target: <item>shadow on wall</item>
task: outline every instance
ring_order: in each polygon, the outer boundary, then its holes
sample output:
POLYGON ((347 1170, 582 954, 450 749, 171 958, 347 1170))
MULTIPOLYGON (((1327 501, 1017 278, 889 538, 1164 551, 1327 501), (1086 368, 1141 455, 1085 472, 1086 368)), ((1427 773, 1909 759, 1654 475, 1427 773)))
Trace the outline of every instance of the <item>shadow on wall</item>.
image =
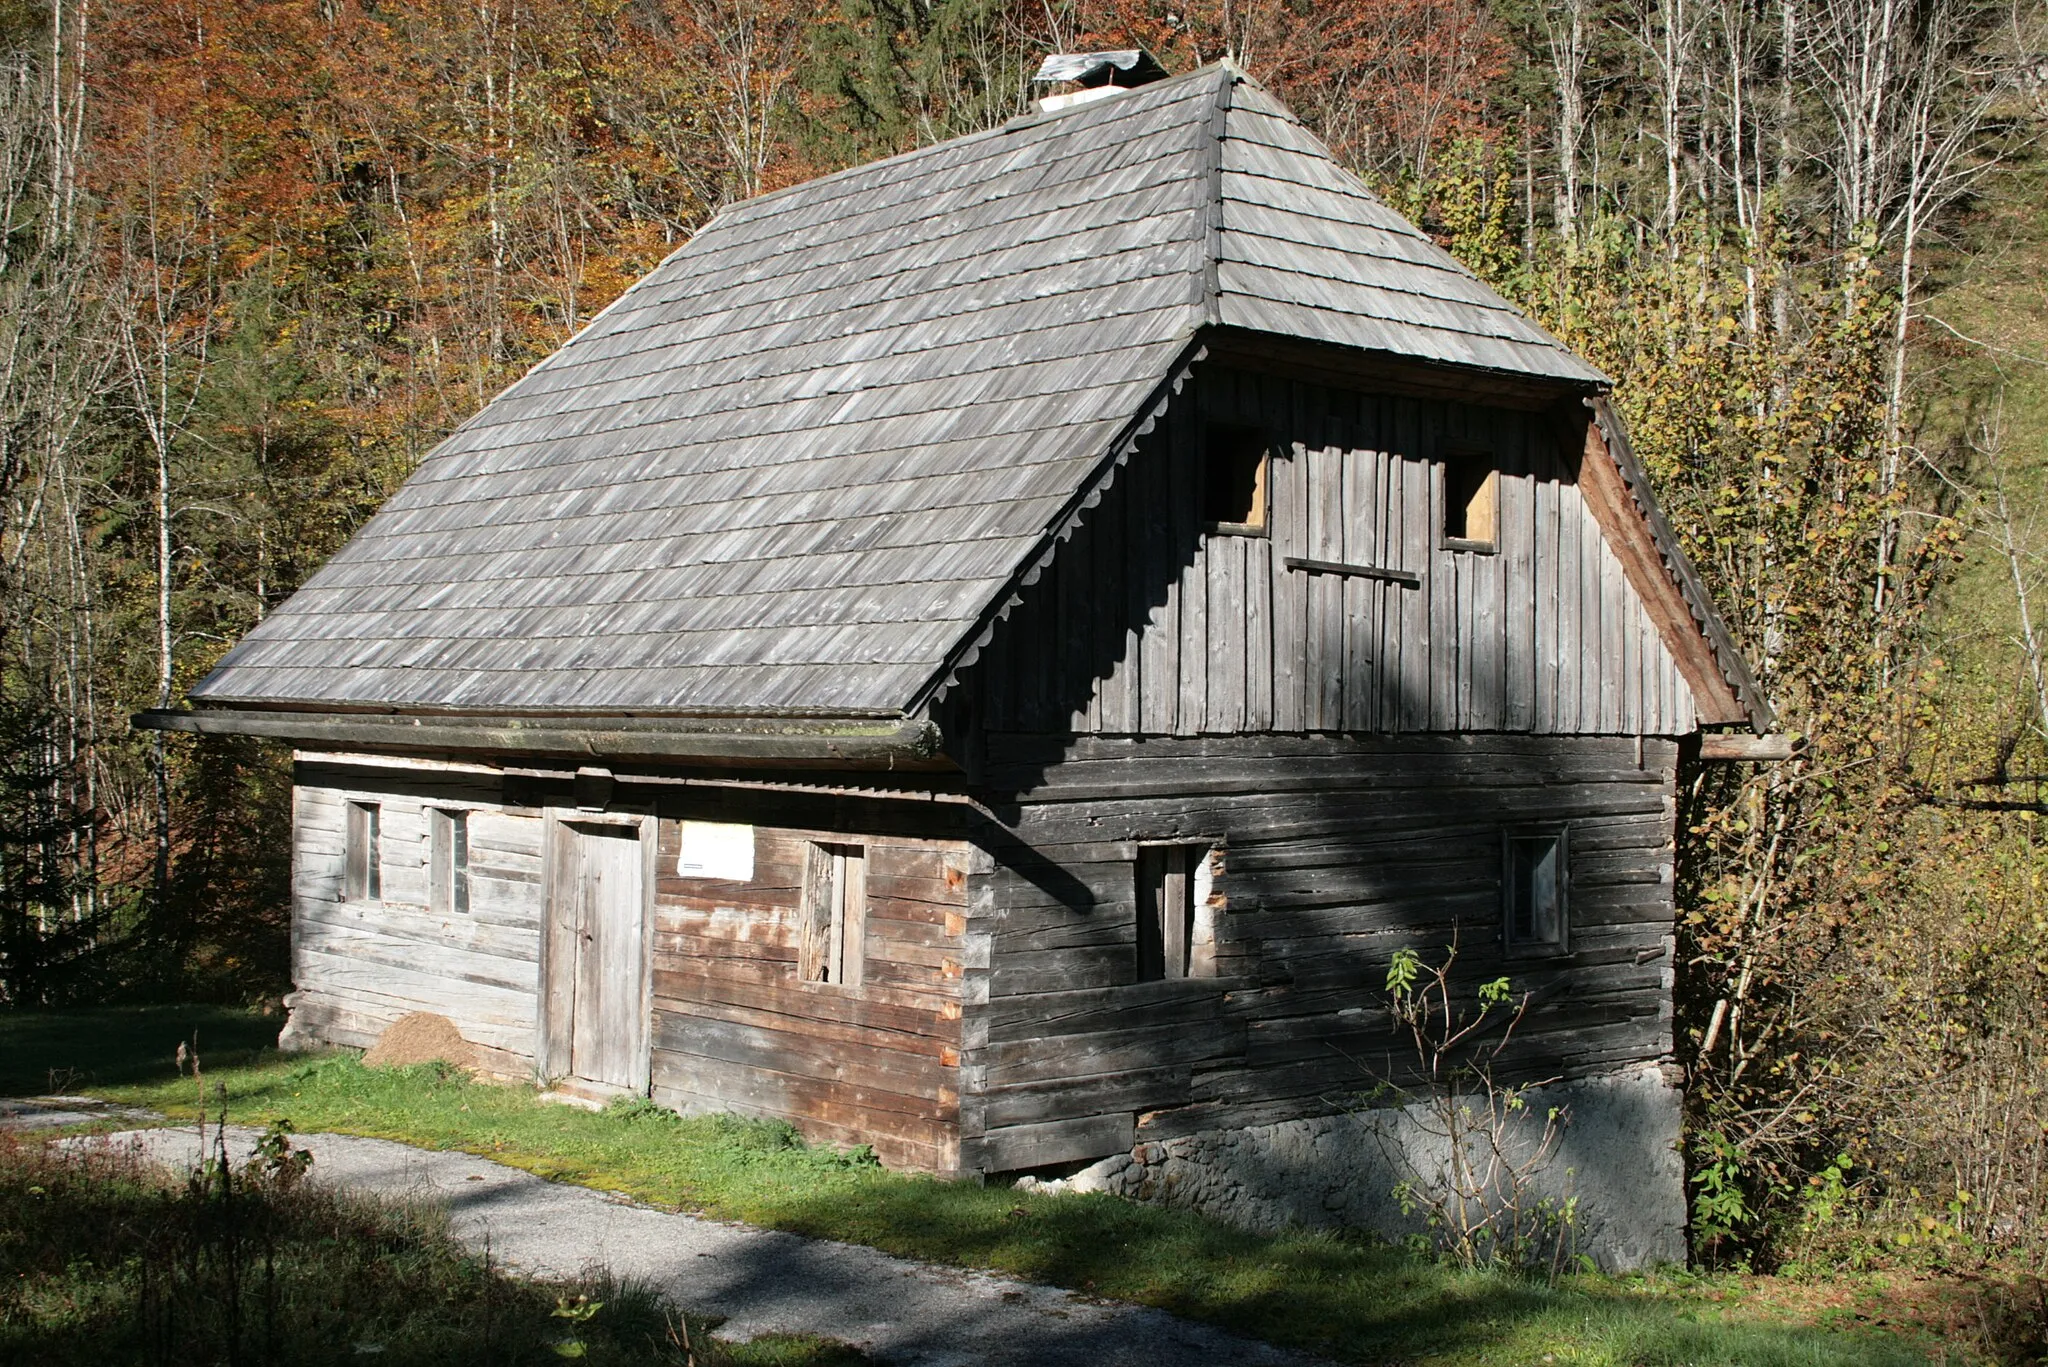
MULTIPOLYGON (((1618 1264, 1683 1257, 1677 1094, 1651 1066, 1668 1051, 1672 743, 1625 736, 1406 733, 1131 736, 1113 720, 1172 708, 1140 674, 1168 657, 1148 643, 1206 545, 1195 499, 1204 414, 1244 412, 1245 394, 1274 383, 1209 371, 1196 382, 1240 386, 1234 399, 1184 393, 966 673, 943 724, 949 736, 982 727, 978 775, 990 797, 999 874, 988 1093, 991 1134, 1027 1109, 1007 1096, 1068 1088, 1073 1107, 1037 1106, 1036 1117, 1136 1116, 1135 1138, 1167 1144, 1354 1111, 1377 1084, 1417 1081, 1416 1050, 1387 1013, 1385 975, 1396 950, 1460 948, 1450 986, 1464 1003, 1503 974, 1533 1005, 1495 1069, 1505 1083, 1635 1072, 1579 1109, 1551 1166, 1572 1171, 1601 1255, 1618 1264), (1146 842, 1202 842, 1222 851, 1224 907, 1216 919, 1215 980, 1136 984, 1136 850, 1146 842), (1573 934, 1564 950, 1508 956, 1502 943, 1504 834, 1570 827, 1573 934), (1032 995, 1065 992, 1058 1010, 1031 1011, 1032 995), (1128 695, 1115 707, 1106 681, 1122 671, 1128 695), (1100 987, 1122 995, 1084 1002, 1075 993, 1100 987), (1099 724, 1100 741, 1074 736, 1081 723, 1099 724)), ((1333 1127, 1314 1127, 1232 1147, 1169 1152, 1206 1208, 1264 1225, 1339 1220, 1388 1228, 1393 1180, 1362 1177, 1358 1146, 1333 1127)), ((1576 472, 1545 416, 1359 399, 1351 416, 1302 414, 1268 428, 1278 449, 1401 440, 1410 459, 1492 432, 1502 472, 1569 484, 1576 472)), ((1504 670, 1468 670, 1473 715, 1506 711, 1504 670)), ((1384 637, 1345 643, 1323 667, 1370 670, 1384 637)), ((1215 649, 1183 611, 1174 650, 1215 649)), ((1371 582, 1360 590, 1390 603, 1410 589, 1371 582)), ((1396 695, 1379 715, 1430 714, 1396 695)), ((1375 687, 1399 688, 1414 677, 1389 668, 1375 687)))

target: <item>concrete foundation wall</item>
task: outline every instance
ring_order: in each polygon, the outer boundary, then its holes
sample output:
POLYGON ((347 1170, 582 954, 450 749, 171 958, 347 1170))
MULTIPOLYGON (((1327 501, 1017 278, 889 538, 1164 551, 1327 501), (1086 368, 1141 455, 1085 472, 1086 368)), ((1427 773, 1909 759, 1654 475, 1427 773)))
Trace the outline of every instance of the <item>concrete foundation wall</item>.
MULTIPOLYGON (((1030 1183, 1038 1189, 1105 1192, 1199 1212, 1254 1230, 1273 1231, 1290 1226, 1363 1228, 1396 1240, 1425 1229, 1419 1213, 1404 1213, 1394 1190, 1400 1183, 1440 1172, 1450 1153, 1441 1128, 1422 1107, 1369 1110, 1147 1142, 1056 1183, 1030 1183)), ((1535 1089, 1511 1122, 1510 1146, 1521 1156, 1534 1152, 1551 1108, 1561 1108, 1563 1124, 1551 1156, 1529 1182, 1527 1197, 1576 1202, 1571 1252, 1588 1254, 1609 1271, 1684 1262, 1686 1205, 1680 1152, 1680 1093, 1655 1065, 1535 1089)))

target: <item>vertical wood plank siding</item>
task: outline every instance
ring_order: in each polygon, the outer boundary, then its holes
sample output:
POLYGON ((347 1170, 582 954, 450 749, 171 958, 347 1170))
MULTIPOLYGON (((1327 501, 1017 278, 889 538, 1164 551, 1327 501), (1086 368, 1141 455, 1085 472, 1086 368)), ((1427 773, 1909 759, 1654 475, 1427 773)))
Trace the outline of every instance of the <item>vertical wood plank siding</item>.
POLYGON ((393 1020, 412 1011, 429 1011, 449 1017, 467 1040, 482 1047, 487 1070, 511 1076, 530 1075, 533 1060, 540 937, 546 897, 542 878, 544 823, 541 811, 505 804, 500 783, 491 776, 421 769, 405 772, 300 763, 294 786, 295 841, 292 954, 294 1032, 328 1043, 367 1048, 393 1020), (429 909, 429 812, 439 804, 469 811, 470 909, 466 914, 429 909), (375 900, 344 897, 344 853, 349 803, 375 803, 379 809, 381 896, 375 900))
POLYGON ((1383 1009, 1386 964, 1405 945, 1434 955, 1457 937, 1461 985, 1502 975, 1541 996, 1518 1038, 1517 1067, 1545 1076, 1600 1071, 1668 1054, 1676 743, 1650 739, 1638 768, 1634 739, 1476 736, 1130 740, 1010 735, 989 737, 989 783, 1017 795, 990 837, 1014 847, 976 888, 974 922, 992 933, 988 999, 963 1062, 980 1091, 962 1115, 962 1166, 998 1172, 1103 1156, 1139 1140, 1278 1121, 1357 1103, 1379 1077, 1403 1073, 1402 1043, 1383 1009), (1208 841, 1223 851, 1212 895, 1217 979, 1136 982, 1136 865, 1138 841, 1208 841), (1570 954, 1506 960, 1499 941, 1502 829, 1570 824, 1570 954))
POLYGON ((950 1173, 957 1170, 963 990, 970 972, 985 977, 987 940, 965 933, 966 885, 977 858, 964 841, 847 830, 756 826, 754 878, 747 883, 678 877, 679 822, 660 822, 653 950, 653 1095, 661 1102, 687 1111, 727 1111, 789 1120, 816 1142, 870 1145, 891 1166, 950 1173), (865 849, 866 912, 859 986, 799 982, 805 866, 818 843, 860 845, 865 849))
POLYGON ((1381 396, 1209 367, 1135 454, 1110 490, 996 632, 965 684, 984 693, 989 731, 1176 736, 1303 732, 1499 731, 1564 734, 1684 735, 1697 728, 1690 692, 1588 510, 1547 415, 1420 398, 1381 396), (1260 427, 1273 439, 1269 537, 1205 533, 1197 520, 1204 433, 1211 422, 1260 427), (1443 457, 1447 449, 1487 451, 1501 467, 1498 549, 1493 553, 1443 548, 1443 457), (1287 567, 1289 557, 1409 572, 1419 587, 1287 567))

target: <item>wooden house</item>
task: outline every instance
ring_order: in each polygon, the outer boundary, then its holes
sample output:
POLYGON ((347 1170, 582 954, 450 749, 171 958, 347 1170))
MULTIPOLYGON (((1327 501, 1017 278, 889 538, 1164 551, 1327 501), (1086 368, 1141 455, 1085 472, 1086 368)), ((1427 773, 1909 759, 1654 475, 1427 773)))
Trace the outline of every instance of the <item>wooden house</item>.
POLYGON ((1390 1042, 1382 984, 1395 948, 1460 943, 1462 965, 1540 994, 1520 1039, 1527 1070, 1582 1085, 1620 1078, 1652 1097, 1620 1120, 1583 1101, 1581 1188, 1656 1207, 1655 1228, 1610 1239, 1616 1262, 1671 1256, 1683 1214, 1670 1061, 1675 794, 1682 758, 1715 728, 1767 729, 1766 704, 1656 507, 1597 373, 1368 192, 1274 96, 1227 64, 1139 85, 734 205, 440 445, 378 515, 155 726, 281 738, 296 747, 292 1044, 366 1045, 404 1012, 447 1015, 501 1075, 789 1120, 818 1141, 871 1144, 886 1163, 944 1174, 1018 1173, 1127 1155, 1204 1170, 1208 1204, 1256 1222, 1311 1217, 1230 1164, 1350 1107, 1390 1042))

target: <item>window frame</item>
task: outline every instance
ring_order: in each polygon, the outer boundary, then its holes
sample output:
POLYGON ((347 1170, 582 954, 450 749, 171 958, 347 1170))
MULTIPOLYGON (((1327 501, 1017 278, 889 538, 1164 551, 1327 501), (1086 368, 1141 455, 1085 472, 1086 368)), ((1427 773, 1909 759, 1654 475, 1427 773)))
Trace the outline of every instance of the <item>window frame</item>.
POLYGON ((1213 891, 1219 843, 1184 839, 1139 842, 1132 863, 1134 931, 1133 982, 1206 980, 1217 976, 1213 891), (1171 895, 1178 903, 1170 915, 1166 904, 1171 895))
POLYGON ((381 803, 350 799, 346 803, 342 901, 382 902, 381 847, 381 803))
POLYGON ((429 865, 428 902, 431 912, 443 915, 469 915, 472 909, 469 826, 471 808, 428 808, 429 865))
POLYGON ((1508 957, 1552 957, 1569 955, 1571 935, 1570 892, 1571 884, 1570 825, 1505 828, 1502 834, 1500 875, 1501 897, 1501 944, 1508 957), (1518 911, 1526 892, 1520 884, 1517 847, 1539 841, 1549 841, 1555 844, 1554 893, 1554 924, 1551 935, 1541 938, 1518 938, 1516 924, 1518 911))
POLYGON ((1253 537, 1271 537, 1273 443, 1265 429, 1253 426, 1213 422, 1203 426, 1198 491, 1203 530, 1208 534, 1253 537), (1219 449, 1225 445, 1235 457, 1249 450, 1256 450, 1252 479, 1250 521, 1234 521, 1211 518, 1212 473, 1219 449))
POLYGON ((803 986, 824 990, 858 991, 863 986, 866 953, 867 895, 867 845, 861 841, 808 841, 799 909, 797 979, 803 986))
POLYGON ((1502 469, 1493 452, 1484 448, 1451 445, 1439 450, 1442 507, 1438 530, 1441 549, 1478 554, 1498 554, 1500 547, 1502 469), (1488 535, 1472 536, 1471 513, 1483 503, 1488 535), (1452 533, 1450 519, 1454 507, 1461 508, 1465 519, 1463 535, 1452 533), (1477 481, 1470 479, 1478 471, 1477 481))

